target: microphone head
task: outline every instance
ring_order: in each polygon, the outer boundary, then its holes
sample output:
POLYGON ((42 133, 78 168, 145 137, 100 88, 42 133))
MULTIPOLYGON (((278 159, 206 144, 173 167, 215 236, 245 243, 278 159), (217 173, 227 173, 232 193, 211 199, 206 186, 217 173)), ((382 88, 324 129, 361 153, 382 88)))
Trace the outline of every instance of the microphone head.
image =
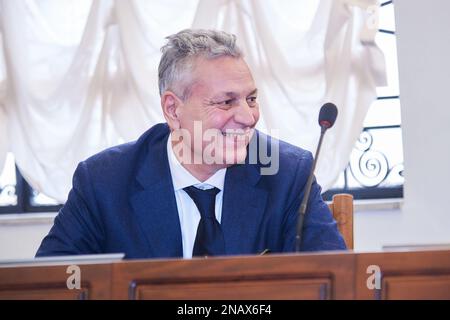
POLYGON ((332 103, 325 103, 321 108, 320 110, 318 122, 322 129, 327 129, 331 128, 334 124, 337 117, 338 111, 336 106, 332 103))

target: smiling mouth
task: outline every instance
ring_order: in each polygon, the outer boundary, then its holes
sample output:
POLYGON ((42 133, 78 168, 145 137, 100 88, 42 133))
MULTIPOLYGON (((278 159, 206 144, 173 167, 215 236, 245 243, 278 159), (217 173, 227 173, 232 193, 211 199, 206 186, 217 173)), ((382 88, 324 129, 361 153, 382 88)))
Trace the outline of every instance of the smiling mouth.
POLYGON ((230 137, 242 137, 247 136, 251 133, 251 129, 245 129, 247 130, 239 129, 228 129, 226 130, 221 132, 223 136, 230 137))

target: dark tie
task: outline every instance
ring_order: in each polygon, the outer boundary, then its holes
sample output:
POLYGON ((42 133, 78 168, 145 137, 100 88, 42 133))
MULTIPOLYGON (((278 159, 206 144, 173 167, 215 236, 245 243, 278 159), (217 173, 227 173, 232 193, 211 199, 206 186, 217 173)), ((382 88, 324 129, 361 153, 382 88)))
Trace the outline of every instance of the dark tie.
POLYGON ((216 195, 221 191, 217 188, 202 190, 192 186, 184 188, 184 189, 194 202, 199 210, 201 217, 198 227, 193 250, 193 256, 208 256, 223 255, 225 252, 224 240, 222 231, 220 225, 215 216, 215 201, 216 195))

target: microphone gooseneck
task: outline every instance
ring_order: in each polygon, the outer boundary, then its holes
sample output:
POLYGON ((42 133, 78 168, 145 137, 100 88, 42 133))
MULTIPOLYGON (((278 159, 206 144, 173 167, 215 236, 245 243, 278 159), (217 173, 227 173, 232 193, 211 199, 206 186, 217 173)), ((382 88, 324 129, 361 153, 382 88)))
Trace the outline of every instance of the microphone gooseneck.
POLYGON ((314 172, 319 154, 321 147, 324 135, 327 129, 331 128, 334 124, 337 117, 337 107, 332 103, 326 103, 321 107, 318 121, 321 128, 321 132, 320 137, 310 172, 307 182, 304 189, 305 190, 303 198, 300 206, 298 212, 298 218, 297 222, 295 250, 296 252, 300 251, 304 218, 306 211, 312 184, 314 177, 314 172))

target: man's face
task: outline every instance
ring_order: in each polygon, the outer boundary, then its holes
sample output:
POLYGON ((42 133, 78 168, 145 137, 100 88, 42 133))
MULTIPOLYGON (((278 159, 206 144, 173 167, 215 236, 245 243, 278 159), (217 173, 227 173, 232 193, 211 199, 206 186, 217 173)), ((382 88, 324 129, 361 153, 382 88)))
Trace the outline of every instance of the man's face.
POLYGON ((209 60, 202 58, 197 58, 192 76, 192 82, 189 98, 176 108, 179 128, 189 132, 191 139, 190 143, 184 140, 185 146, 191 149, 191 159, 202 159, 202 166, 206 165, 213 171, 244 161, 247 153, 246 148, 254 132, 254 128, 259 118, 259 107, 256 99, 257 95, 255 83, 248 67, 243 59, 230 57, 222 57, 209 60), (202 135, 198 135, 200 126, 202 130, 202 135))

